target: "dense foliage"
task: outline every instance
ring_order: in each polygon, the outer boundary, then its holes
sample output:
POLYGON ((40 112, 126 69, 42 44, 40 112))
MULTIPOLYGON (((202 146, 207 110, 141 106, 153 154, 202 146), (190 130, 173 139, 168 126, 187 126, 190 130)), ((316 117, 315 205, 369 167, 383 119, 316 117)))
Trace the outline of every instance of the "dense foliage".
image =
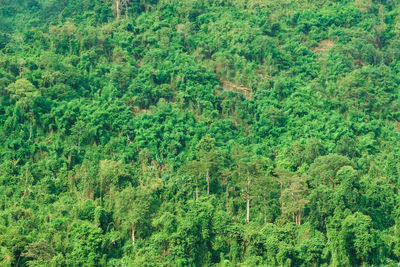
POLYGON ((400 201, 398 191, 400 184, 400 5, 394 0, 324 0, 214 0, 0 0, 0 266, 372 266, 396 266, 400 260, 400 201))

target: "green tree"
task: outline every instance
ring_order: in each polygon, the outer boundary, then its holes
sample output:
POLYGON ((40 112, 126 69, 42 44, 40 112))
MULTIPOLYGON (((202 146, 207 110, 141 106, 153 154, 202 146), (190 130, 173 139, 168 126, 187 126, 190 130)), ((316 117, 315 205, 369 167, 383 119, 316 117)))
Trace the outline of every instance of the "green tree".
POLYGON ((218 149, 215 145, 216 140, 208 135, 204 136, 199 142, 196 147, 198 150, 198 159, 200 166, 200 167, 203 171, 206 179, 207 189, 207 195, 209 195, 210 191, 210 175, 211 177, 210 171, 217 168, 221 161, 220 155, 218 149))
POLYGON ((75 224, 71 233, 71 252, 66 255, 67 262, 66 260, 67 265, 86 266, 95 266, 101 264, 102 255, 103 251, 103 245, 102 230, 87 222, 81 223, 81 222, 75 224))
POLYGON ((347 257, 348 261, 347 264, 354 265, 363 266, 374 263, 378 254, 377 249, 378 249, 376 239, 375 232, 372 226, 372 220, 370 217, 363 214, 359 212, 353 214, 348 216, 343 220, 340 235, 341 244, 344 250, 345 255, 341 255, 347 257))
POLYGON ((153 198, 150 191, 143 187, 139 187, 135 188, 130 186, 119 192, 116 198, 116 203, 115 220, 125 232, 128 229, 130 229, 130 235, 132 243, 134 246, 137 237, 137 233, 142 234, 140 235, 145 236, 147 229, 150 225, 151 219, 153 198))
POLYGON ((30 123, 29 126, 29 139, 33 138, 32 137, 32 126, 35 114, 34 111, 34 104, 37 98, 41 95, 39 90, 37 90, 33 84, 25 78, 22 78, 9 85, 6 89, 10 94, 12 98, 16 99, 18 106, 25 112, 27 112, 30 123))
POLYGON ((311 181, 310 181, 313 186, 317 186, 321 182, 327 185, 330 185, 333 190, 338 182, 335 179, 336 174, 341 167, 346 166, 352 166, 353 164, 348 158, 340 155, 334 154, 328 154, 330 155, 322 156, 316 158, 313 164, 311 164, 309 171, 311 181))
POLYGON ((288 187, 282 191, 281 197, 282 207, 282 215, 287 218, 292 218, 297 225, 301 225, 303 213, 304 213, 304 208, 309 201, 306 198, 307 188, 304 176, 300 176, 295 174, 290 178, 288 187))

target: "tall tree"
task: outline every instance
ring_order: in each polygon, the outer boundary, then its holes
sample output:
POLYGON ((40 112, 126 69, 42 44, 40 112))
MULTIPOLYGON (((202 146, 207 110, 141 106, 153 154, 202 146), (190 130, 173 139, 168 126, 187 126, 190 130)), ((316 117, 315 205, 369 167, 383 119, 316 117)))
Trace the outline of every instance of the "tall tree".
POLYGON ((109 192, 108 196, 111 204, 113 201, 112 187, 120 188, 124 184, 131 184, 133 180, 132 174, 133 174, 131 170, 129 165, 121 163, 123 161, 101 160, 99 166, 99 178, 100 186, 99 184, 100 194, 100 200, 103 205, 103 199, 108 190, 109 192))
POLYGON ((121 6, 120 8, 121 4, 121 0, 114 0, 116 13, 117 19, 119 19, 121 11, 121 6))
POLYGON ((236 182, 240 187, 242 191, 242 195, 245 199, 246 203, 246 222, 249 223, 250 221, 250 207, 251 201, 256 195, 256 188, 258 184, 262 184, 259 180, 265 179, 267 175, 266 169, 269 165, 269 161, 265 158, 257 155, 250 156, 248 152, 245 151, 243 147, 238 146, 234 151, 232 156, 234 160, 236 182))
POLYGON ((32 137, 32 131, 34 116, 35 115, 33 107, 36 99, 41 95, 39 89, 38 91, 31 82, 24 78, 21 78, 11 84, 6 88, 12 98, 16 99, 18 105, 21 109, 27 113, 29 120, 29 139, 33 138, 32 137))
POLYGON ((208 135, 204 136, 199 142, 196 147, 198 150, 198 160, 202 169, 203 169, 206 181, 207 187, 207 195, 209 195, 210 191, 210 172, 212 168, 215 168, 220 161, 220 157, 218 153, 217 148, 215 145, 216 140, 208 135))
POLYGON ((301 225, 302 217, 304 210, 305 205, 308 203, 306 196, 307 189, 304 176, 300 176, 296 174, 293 174, 290 179, 288 187, 283 191, 281 196, 282 206, 282 215, 286 217, 292 217, 297 225, 301 225))
POLYGON ((135 244, 137 233, 145 233, 147 228, 151 226, 151 216, 152 212, 151 208, 153 199, 151 192, 147 188, 141 187, 134 188, 130 186, 127 187, 117 195, 115 209, 116 209, 115 216, 117 223, 124 229, 130 229, 130 233, 132 244, 135 244))

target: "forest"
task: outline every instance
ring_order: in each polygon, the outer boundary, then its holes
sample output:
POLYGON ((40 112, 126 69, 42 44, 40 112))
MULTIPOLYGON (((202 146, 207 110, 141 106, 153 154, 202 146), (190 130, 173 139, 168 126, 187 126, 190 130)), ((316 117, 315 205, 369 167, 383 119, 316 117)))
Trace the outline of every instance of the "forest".
POLYGON ((18 0, 0 0, 0 266, 135 266, 213 266, 222 267, 275 266, 399 266, 400 257, 400 2, 395 0, 18 0))

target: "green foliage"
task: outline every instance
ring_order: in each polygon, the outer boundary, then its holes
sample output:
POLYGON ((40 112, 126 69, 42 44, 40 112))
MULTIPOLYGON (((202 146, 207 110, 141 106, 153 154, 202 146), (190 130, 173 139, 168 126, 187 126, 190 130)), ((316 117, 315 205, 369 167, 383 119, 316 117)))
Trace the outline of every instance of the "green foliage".
POLYGON ((0 0, 0 266, 395 266, 400 260, 399 210, 400 114, 399 90, 400 8, 396 1, 315 1, 229 0, 223 1, 173 0, 106 0, 102 1, 0 0))

